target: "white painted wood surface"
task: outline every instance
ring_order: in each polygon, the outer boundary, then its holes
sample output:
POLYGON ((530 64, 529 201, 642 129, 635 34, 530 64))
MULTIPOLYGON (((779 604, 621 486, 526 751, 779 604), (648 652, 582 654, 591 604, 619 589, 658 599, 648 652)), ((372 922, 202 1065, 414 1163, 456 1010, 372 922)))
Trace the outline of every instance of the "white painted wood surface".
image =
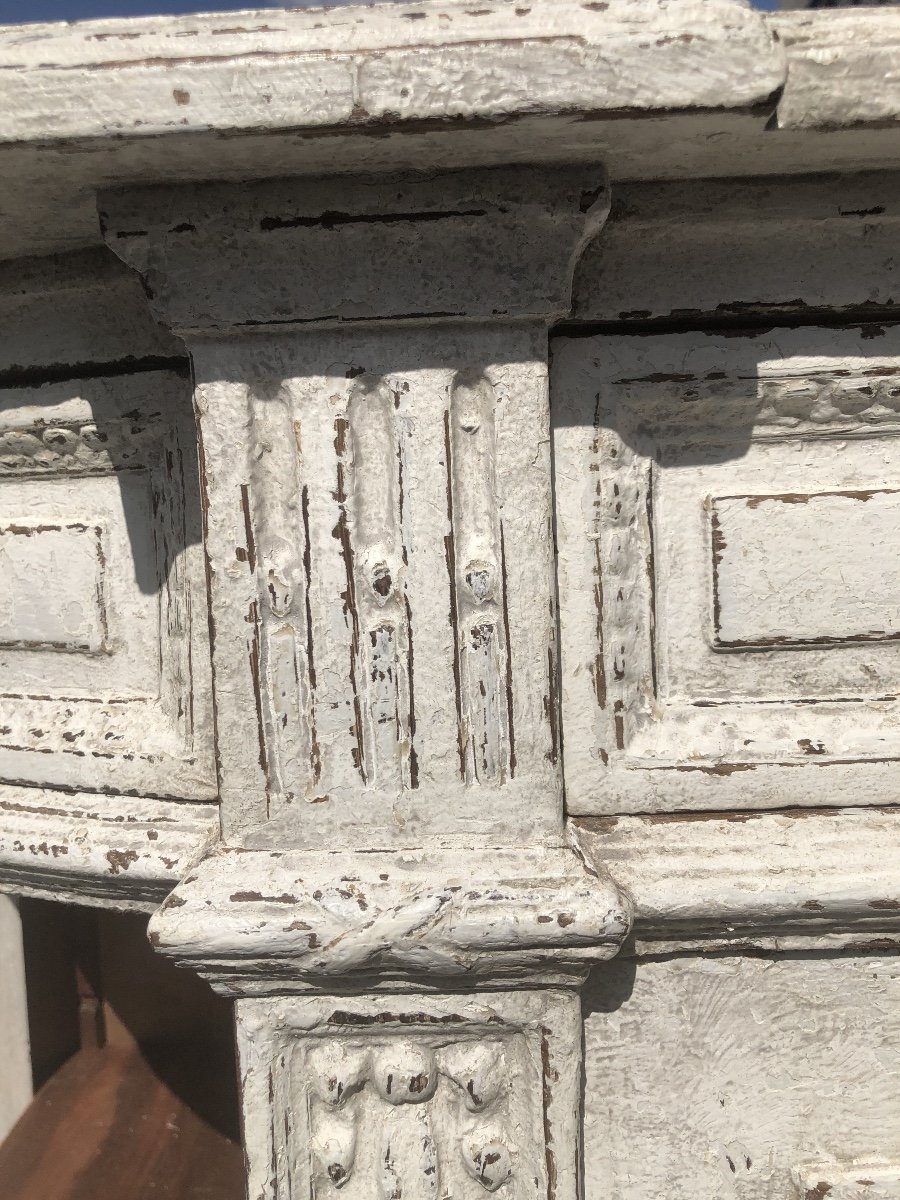
POLYGON ((494 849, 486 862, 471 850, 355 854, 347 852, 253 851, 243 847, 217 849, 191 870, 151 920, 150 938, 158 950, 207 977, 217 989, 232 995, 285 994, 340 984, 383 990, 412 990, 465 979, 471 984, 513 987, 535 977, 546 985, 580 983, 592 961, 615 955, 631 925, 631 907, 605 873, 589 867, 570 849, 494 849))
POLYGON ((226 837, 254 846, 417 846, 430 839, 501 846, 558 841, 561 821, 546 322, 568 309, 574 261, 609 207, 603 174, 518 170, 344 183, 339 212, 320 181, 112 193, 100 199, 107 243, 142 274, 156 312, 189 338, 202 449, 219 731, 219 781, 226 837), (257 713, 258 737, 221 739, 221 729, 245 727, 248 713, 257 713))
POLYGON ((153 945, 237 998, 250 1195, 283 1200, 300 1190, 322 1197, 344 1186, 350 1196, 504 1195, 573 1200, 577 1193, 581 1045, 577 992, 591 961, 613 955, 628 932, 631 912, 615 887, 566 843, 563 825, 558 707, 547 347, 547 324, 569 311, 574 262, 609 208, 604 175, 520 170, 344 181, 339 208, 321 180, 110 192, 99 203, 109 247, 138 270, 157 316, 185 336, 191 352, 202 461, 223 837, 153 916, 153 945), (339 1002, 309 996, 337 988, 357 993, 339 1002), (490 1096, 476 1089, 495 1073, 490 1096))
POLYGON ((195 449, 184 380, 171 373, 148 372, 128 377, 87 379, 0 391, 0 569, 4 578, 4 612, 0 620, 0 780, 4 783, 203 800, 214 799, 210 680, 207 656, 195 449))
POLYGON ((0 1142, 4 1139, 26 1108, 32 1096, 32 1081, 26 988, 21 923, 15 898, 0 894, 0 1056, 3 1066, 0 1076, 0 1142))
POLYGON ((290 1001, 242 1000, 237 1004, 238 1038, 246 1112, 250 1194, 265 1200, 286 1200, 300 1189, 319 1200, 339 1194, 360 1200, 451 1195, 470 1200, 495 1192, 512 1200, 553 1196, 566 1200, 577 1197, 577 1136, 573 1116, 579 1101, 581 1058, 579 999, 569 991, 522 991, 472 994, 359 998, 326 995, 290 1001))
POLYGON ((824 175, 801 179, 784 176, 700 182, 624 183, 614 188, 610 219, 582 257, 575 277, 573 307, 578 320, 639 323, 667 318, 679 322, 814 321, 818 312, 832 319, 843 310, 854 320, 889 318, 896 306, 895 252, 900 216, 900 181, 893 170, 824 175))
POLYGON ((0 381, 4 387, 38 385, 91 373, 98 375, 175 367, 185 358, 183 345, 153 320, 138 280, 116 260, 97 248, 0 264, 0 318, 4 334, 0 347, 0 381))
POLYGON ((900 949, 900 812, 894 807, 879 809, 850 807, 812 810, 799 807, 775 812, 674 813, 577 819, 570 827, 589 860, 610 873, 634 905, 634 937, 637 950, 644 955, 682 950, 843 948, 862 953, 889 953, 900 949))
POLYGON ((835 330, 835 322, 893 316, 898 146, 889 18, 882 27, 883 84, 868 82, 862 37, 876 19, 769 18, 724 0, 464 5, 450 4, 198 17, 0 31, 0 209, 0 306, 5 424, 0 427, 1 664, 17 695, 0 713, 10 746, 0 764, 0 885, 27 894, 154 913, 155 946, 236 999, 252 1200, 427 1197, 820 1200, 896 1194, 897 704, 897 333, 885 324, 835 330), (217 784, 198 518, 203 511, 215 676, 217 784), (186 357, 190 353, 203 488, 193 493, 186 357), (779 316, 823 326, 736 336, 739 317, 761 327, 779 316), (596 969, 585 995, 586 1061, 578 990, 589 969, 627 944, 631 956, 596 969), (554 335, 548 376, 548 329, 568 320, 616 323, 554 335), (134 274, 99 251, 100 232, 134 274), (786 181, 815 169, 852 175, 786 181))
POLYGON ((833 330, 797 330, 744 338, 690 334, 649 338, 579 338, 555 343, 553 389, 567 803, 573 814, 845 804, 858 788, 867 802, 895 803, 898 756, 895 595, 890 586, 896 527, 889 510, 896 480, 897 338, 893 330, 875 339, 833 330))
POLYGON ((828 21, 816 20, 816 13, 780 13, 770 18, 771 27, 777 31, 792 66, 778 112, 778 126, 809 130, 857 129, 868 124, 875 126, 893 121, 900 112, 900 73, 897 69, 896 49, 900 41, 900 14, 891 10, 875 13, 864 8, 830 13, 828 21))
POLYGON ((900 1126, 896 1120, 900 1003, 897 956, 676 957, 644 962, 616 961, 598 970, 585 992, 585 1052, 588 1068, 585 1099, 585 1200, 647 1200, 664 1195, 672 1200, 818 1200, 824 1197, 896 1196, 897 1165, 900 1160, 900 1126))
POLYGON ((4 890, 67 903, 108 907, 120 911, 154 911, 219 834, 219 812, 214 804, 187 804, 142 797, 109 796, 25 787, 0 788, 0 886, 4 890))
POLYGON ((725 0, 604 0, 604 8, 557 0, 526 6, 505 0, 475 9, 464 4, 379 5, 320 13, 270 10, 233 15, 47 25, 0 30, 3 187, 0 257, 78 249, 98 243, 93 198, 98 185, 144 180, 275 177, 289 171, 303 174, 541 162, 603 161, 617 179, 706 178, 895 167, 899 144, 891 17, 861 13, 763 14, 725 0), (876 43, 886 66, 872 70, 868 53, 876 43))

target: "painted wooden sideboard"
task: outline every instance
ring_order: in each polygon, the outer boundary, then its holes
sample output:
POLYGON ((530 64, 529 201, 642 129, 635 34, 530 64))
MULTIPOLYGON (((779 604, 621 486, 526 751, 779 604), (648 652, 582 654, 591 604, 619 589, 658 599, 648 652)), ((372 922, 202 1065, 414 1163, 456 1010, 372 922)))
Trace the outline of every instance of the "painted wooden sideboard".
POLYGON ((18 896, 150 915, 151 946, 234 1002, 249 1200, 474 1200, 488 1192, 514 1200, 890 1200, 900 1198, 900 605, 900 334, 897 323, 900 234, 900 14, 888 11, 764 16, 729 0, 492 3, 427 3, 0 29, 0 672, 0 947, 1 1130, 10 1128, 31 1094, 18 896))

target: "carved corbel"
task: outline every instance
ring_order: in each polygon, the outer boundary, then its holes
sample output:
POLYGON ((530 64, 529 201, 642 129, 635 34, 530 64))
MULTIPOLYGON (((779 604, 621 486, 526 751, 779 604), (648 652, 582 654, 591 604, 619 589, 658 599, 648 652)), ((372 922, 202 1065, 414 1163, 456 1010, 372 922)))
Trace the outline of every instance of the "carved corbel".
POLYGON ((236 998, 252 1200, 284 1200, 295 1194, 401 1197, 504 1195, 575 1200, 577 1180, 581 1036, 578 988, 592 961, 613 955, 629 929, 630 910, 612 884, 587 867, 566 839, 563 822, 547 369, 547 324, 568 312, 574 262, 605 219, 609 197, 595 170, 515 168, 454 173, 144 189, 103 196, 100 205, 106 241, 141 277, 155 315, 186 339, 193 361, 204 495, 223 840, 181 883, 150 924, 155 946, 236 998))

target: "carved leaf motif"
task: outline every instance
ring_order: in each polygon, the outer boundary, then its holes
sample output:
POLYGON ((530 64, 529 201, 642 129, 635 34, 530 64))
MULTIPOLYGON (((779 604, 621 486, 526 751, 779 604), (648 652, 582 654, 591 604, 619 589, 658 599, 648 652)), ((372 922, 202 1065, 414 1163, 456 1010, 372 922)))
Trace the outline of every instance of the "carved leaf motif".
POLYGON ((512 1172, 512 1157, 509 1149, 498 1132, 486 1129, 477 1132, 464 1140, 462 1153, 465 1166, 470 1175, 487 1191, 494 1192, 510 1179, 512 1172))
POLYGON ((369 1054, 364 1051, 329 1043, 317 1047, 310 1052, 307 1064, 312 1092, 327 1104, 337 1107, 343 1105, 349 1096, 353 1095, 363 1087, 369 1074, 369 1054))
POLYGON ((431 1128, 428 1108, 395 1109, 389 1113, 385 1121, 382 1148, 381 1171, 381 1185, 383 1200, 434 1200, 439 1194, 439 1170, 437 1150, 431 1128))
POLYGON ((467 1045, 463 1043, 448 1048, 443 1054, 443 1070, 462 1090, 465 1106, 471 1112, 480 1112, 494 1103, 507 1080, 507 1070, 501 1046, 489 1044, 475 1044, 467 1045))
POLYGON ((353 1171, 356 1149, 356 1120, 354 1115, 346 1116, 336 1112, 331 1112, 321 1118, 318 1129, 313 1139, 313 1150, 320 1167, 335 1187, 340 1188, 348 1181, 353 1171))
POLYGON ((438 1077, 433 1054, 427 1049, 410 1042, 403 1042, 394 1047, 382 1050, 376 1058, 373 1075, 375 1086, 381 1098, 393 1105, 422 1103, 432 1098, 435 1092, 438 1077))

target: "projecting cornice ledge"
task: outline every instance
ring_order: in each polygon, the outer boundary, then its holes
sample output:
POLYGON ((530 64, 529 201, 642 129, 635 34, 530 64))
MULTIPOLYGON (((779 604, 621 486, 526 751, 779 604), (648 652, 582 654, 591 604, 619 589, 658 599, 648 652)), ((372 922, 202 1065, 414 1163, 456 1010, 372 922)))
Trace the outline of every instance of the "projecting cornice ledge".
POLYGON ((19 29, 0 29, 0 142, 81 138, 102 139, 214 131, 382 129, 435 120, 500 122, 519 116, 578 112, 642 114, 694 110, 753 110, 770 101, 785 82, 784 52, 759 13, 732 0, 541 0, 529 5, 503 0, 476 8, 462 0, 437 3, 392 4, 217 14, 31 26, 24 36, 19 29))
POLYGON ((158 951, 209 979, 218 991, 243 996, 322 990, 510 987, 578 985, 594 962, 615 956, 630 928, 630 904, 608 878, 587 866, 571 848, 342 853, 250 850, 219 847, 184 879, 151 920, 150 937, 158 951))

